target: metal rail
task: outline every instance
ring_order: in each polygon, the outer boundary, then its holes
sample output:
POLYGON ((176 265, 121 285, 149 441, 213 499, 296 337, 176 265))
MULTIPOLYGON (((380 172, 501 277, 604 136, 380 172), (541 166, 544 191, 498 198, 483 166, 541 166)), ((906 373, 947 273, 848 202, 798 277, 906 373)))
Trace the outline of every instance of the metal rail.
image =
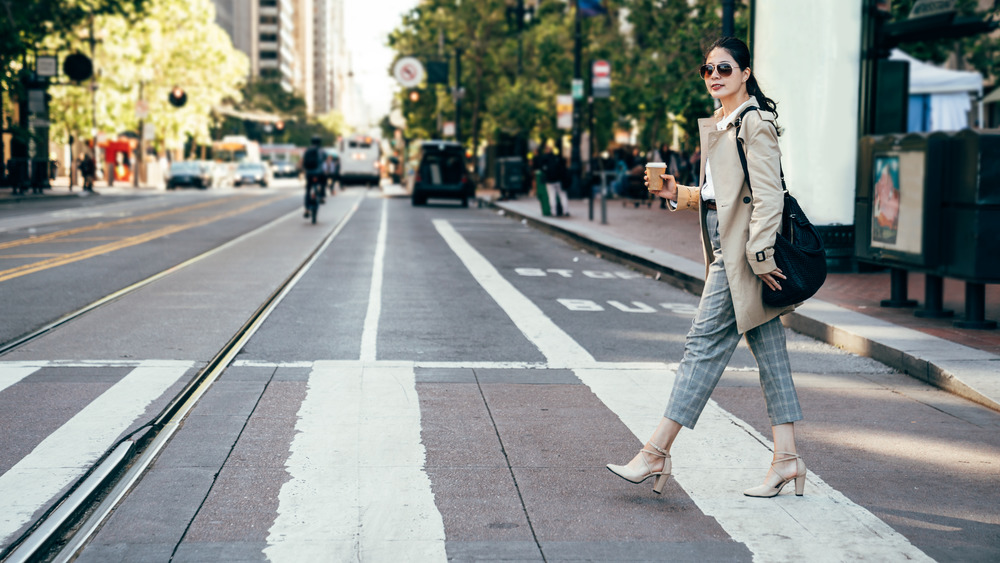
MULTIPOLYGON (((297 269, 266 299, 200 373, 193 378, 154 419, 118 442, 45 514, 20 538, 0 554, 2 563, 20 563, 30 561, 70 562, 92 537, 118 504, 132 489, 157 457, 194 406, 222 373, 277 306, 294 287, 341 231, 364 200, 359 198, 349 211, 297 269)), ((299 212, 295 211, 205 253, 114 293, 0 349, 0 354, 54 329, 58 326, 246 239, 299 212)))

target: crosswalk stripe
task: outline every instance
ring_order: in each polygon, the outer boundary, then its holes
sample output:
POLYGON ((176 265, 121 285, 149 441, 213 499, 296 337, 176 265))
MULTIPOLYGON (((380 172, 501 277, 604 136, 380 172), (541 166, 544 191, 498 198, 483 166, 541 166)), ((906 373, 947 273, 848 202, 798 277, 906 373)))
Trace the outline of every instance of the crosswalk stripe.
POLYGON ((365 361, 372 361, 376 360, 378 326, 381 313, 381 295, 384 273, 384 260, 387 236, 387 219, 388 199, 383 199, 380 225, 377 237, 368 307, 362 333, 360 357, 365 361))
POLYGON ((429 478, 424 471, 425 452, 420 435, 420 416, 413 366, 376 366, 318 361, 309 376, 307 395, 299 409, 296 432, 285 467, 292 478, 280 488, 278 514, 269 532, 265 554, 271 562, 326 561, 446 561, 443 520, 435 505, 429 478))
MULTIPOLYGON (((814 472, 809 472, 804 497, 786 493, 772 499, 742 497, 741 491, 762 479, 772 458, 772 443, 748 424, 710 401, 693 431, 683 430, 672 447, 673 477, 704 514, 714 517, 733 539, 745 544, 759 561, 820 561, 881 560, 933 561, 877 517, 828 485, 814 472)), ((605 369, 578 369, 573 372, 641 440, 648 438, 661 417, 675 376, 673 371, 632 372, 625 378, 620 371, 605 369)))
POLYGON ((556 368, 593 363, 594 359, 589 352, 563 331, 529 299, 521 293, 507 280, 453 228, 447 220, 434 220, 434 226, 477 281, 501 307, 521 331, 542 353, 546 357, 549 367, 556 368))
POLYGON ((31 452, 0 477, 0 544, 6 544, 14 533, 31 519, 32 515, 93 464, 136 419, 143 414, 150 403, 162 394, 192 367, 192 362, 176 361, 144 361, 46 438, 31 452))
MULTIPOLYGON (((759 561, 839 561, 871 558, 931 561, 926 555, 881 520, 810 473, 806 496, 783 495, 774 499, 753 499, 741 496, 740 490, 760 479, 771 461, 772 445, 749 425, 710 401, 695 431, 684 431, 672 448, 675 479, 705 514, 713 517, 733 539, 746 545, 759 561)), ((568 351, 583 348, 514 287, 447 222, 439 219, 434 225, 477 280, 522 331, 554 364, 580 367, 582 358, 563 355, 568 351)), ((673 371, 657 370, 622 372, 618 369, 593 366, 574 368, 574 373, 642 441, 650 435, 661 417, 672 385, 673 371)))
POLYGON ((0 366, 0 392, 17 383, 29 375, 38 370, 40 366, 28 364, 6 363, 0 366))

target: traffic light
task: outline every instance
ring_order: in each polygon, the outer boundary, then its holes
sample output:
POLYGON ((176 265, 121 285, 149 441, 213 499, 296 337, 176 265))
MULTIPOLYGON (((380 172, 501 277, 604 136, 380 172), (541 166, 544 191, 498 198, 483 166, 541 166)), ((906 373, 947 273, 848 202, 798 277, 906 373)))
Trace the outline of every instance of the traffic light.
POLYGON ((74 53, 64 58, 63 69, 64 73, 72 80, 76 82, 81 82, 90 78, 93 74, 93 65, 89 57, 80 53, 74 53))
POLYGON ((415 89, 411 89, 408 95, 408 99, 412 102, 418 102, 420 98, 420 94, 419 90, 415 89))
POLYGON ((175 86, 171 91, 169 97, 169 103, 175 107, 179 108, 184 106, 186 104, 187 98, 186 92, 180 87, 175 86))

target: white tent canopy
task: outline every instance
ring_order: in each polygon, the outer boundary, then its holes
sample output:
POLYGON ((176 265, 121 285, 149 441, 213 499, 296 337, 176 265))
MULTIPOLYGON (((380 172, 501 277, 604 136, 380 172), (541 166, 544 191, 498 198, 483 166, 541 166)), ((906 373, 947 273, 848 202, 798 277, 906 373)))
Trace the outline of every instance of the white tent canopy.
POLYGON ((910 94, 932 94, 966 92, 975 92, 981 96, 983 85, 983 76, 977 71, 960 71, 944 69, 918 60, 898 49, 893 49, 889 59, 906 61, 910 63, 910 79, 909 84, 910 94))
MULTIPOLYGON (((977 71, 959 71, 944 69, 918 60, 898 49, 893 49, 890 59, 910 62, 909 94, 911 98, 915 96, 929 96, 930 116, 927 131, 951 131, 966 128, 968 124, 968 113, 972 108, 971 95, 981 98, 983 87, 983 76, 977 71)), ((911 113, 915 106, 911 102, 911 113)))

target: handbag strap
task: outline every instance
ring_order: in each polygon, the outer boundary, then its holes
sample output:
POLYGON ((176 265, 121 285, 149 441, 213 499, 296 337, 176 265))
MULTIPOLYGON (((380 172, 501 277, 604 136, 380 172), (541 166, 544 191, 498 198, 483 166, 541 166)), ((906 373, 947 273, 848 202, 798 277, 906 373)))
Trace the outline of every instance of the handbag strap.
MULTIPOLYGON (((742 140, 739 136, 740 130, 744 116, 749 112, 759 108, 751 106, 742 111, 735 122, 737 146, 738 152, 748 188, 752 194, 752 187, 749 174, 747 160, 742 140)), ((784 204, 782 214, 782 230, 788 229, 788 237, 790 241, 794 241, 794 232, 791 228, 791 221, 787 220, 794 217, 786 217, 788 210, 787 204, 784 204)), ((779 157, 779 171, 783 193, 785 198, 791 197, 787 189, 779 157)))
MULTIPOLYGON (((742 123, 744 116, 751 111, 759 109, 753 105, 743 110, 735 122, 737 146, 738 152, 748 186, 752 195, 752 187, 748 170, 747 160, 742 140, 739 136, 742 123)), ((788 193, 781 165, 779 160, 779 172, 781 180, 782 189, 784 193, 788 193)))

